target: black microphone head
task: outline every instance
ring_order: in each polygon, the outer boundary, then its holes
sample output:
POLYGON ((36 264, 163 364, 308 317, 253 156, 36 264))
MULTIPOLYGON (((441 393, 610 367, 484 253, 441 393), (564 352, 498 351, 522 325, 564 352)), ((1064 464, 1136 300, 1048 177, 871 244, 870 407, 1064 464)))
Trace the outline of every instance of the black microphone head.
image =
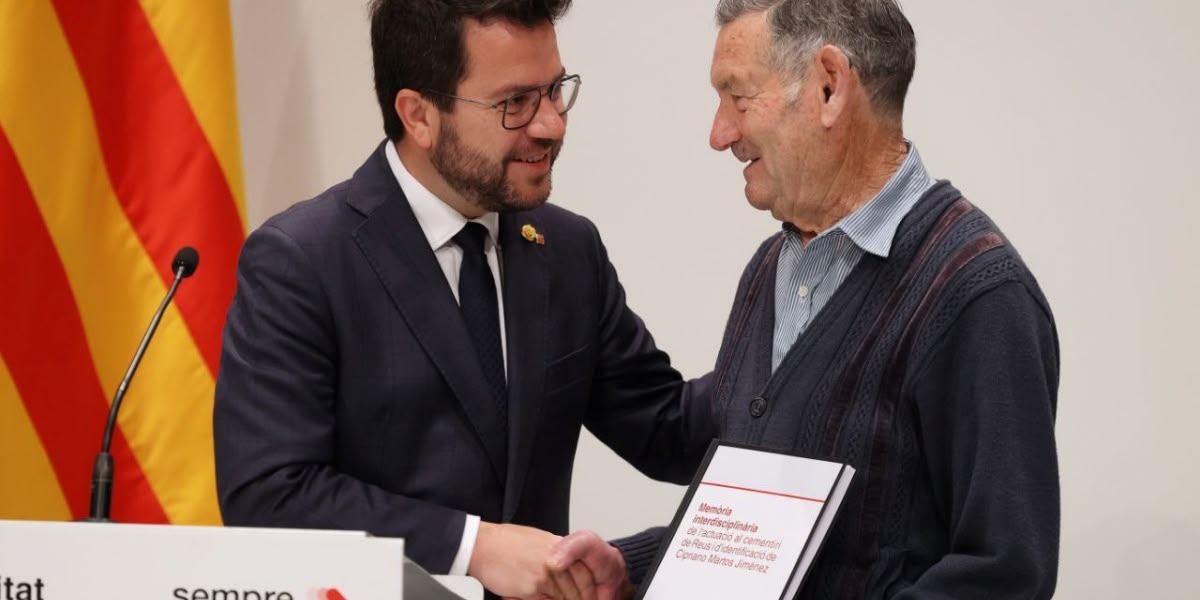
POLYGON ((189 246, 185 246, 177 251, 172 263, 172 270, 178 273, 181 267, 183 269, 182 276, 184 278, 190 277, 195 271, 198 265, 199 259, 198 252, 193 248, 189 246))

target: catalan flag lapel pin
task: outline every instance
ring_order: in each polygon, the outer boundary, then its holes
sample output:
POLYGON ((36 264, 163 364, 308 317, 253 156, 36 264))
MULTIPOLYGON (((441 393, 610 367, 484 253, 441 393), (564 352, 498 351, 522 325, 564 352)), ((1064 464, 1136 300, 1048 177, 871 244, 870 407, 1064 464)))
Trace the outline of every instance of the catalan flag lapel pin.
POLYGON ((545 239, 543 235, 538 233, 535 227, 529 224, 524 224, 521 229, 521 235, 526 241, 535 243, 538 245, 545 245, 545 239))

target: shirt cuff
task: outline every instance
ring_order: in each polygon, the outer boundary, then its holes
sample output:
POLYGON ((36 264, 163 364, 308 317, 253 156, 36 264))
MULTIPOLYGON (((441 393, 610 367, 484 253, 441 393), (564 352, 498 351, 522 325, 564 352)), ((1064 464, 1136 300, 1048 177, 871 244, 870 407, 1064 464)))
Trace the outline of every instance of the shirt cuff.
POLYGON ((480 522, 480 516, 467 514, 465 519, 462 538, 459 549, 449 569, 449 575, 459 576, 463 576, 467 575, 467 571, 476 541, 480 522))

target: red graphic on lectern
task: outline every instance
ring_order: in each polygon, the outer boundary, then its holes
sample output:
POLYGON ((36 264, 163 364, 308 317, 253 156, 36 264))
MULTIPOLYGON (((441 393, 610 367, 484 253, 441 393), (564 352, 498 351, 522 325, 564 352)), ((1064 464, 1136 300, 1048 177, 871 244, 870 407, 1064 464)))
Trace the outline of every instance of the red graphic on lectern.
POLYGON ((335 588, 319 588, 314 590, 310 594, 310 600, 346 600, 345 596, 335 588))

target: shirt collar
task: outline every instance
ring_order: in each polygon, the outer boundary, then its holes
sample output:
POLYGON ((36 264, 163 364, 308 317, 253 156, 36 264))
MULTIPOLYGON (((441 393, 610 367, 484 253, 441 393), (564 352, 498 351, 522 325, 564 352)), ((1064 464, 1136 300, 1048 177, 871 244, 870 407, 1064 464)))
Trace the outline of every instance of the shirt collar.
POLYGON ((489 212, 475 219, 468 219, 436 196, 415 178, 402 163, 393 143, 389 141, 385 146, 386 159, 418 222, 431 248, 436 251, 444 246, 470 221, 484 225, 488 232, 488 236, 494 246, 498 244, 499 214, 494 212, 489 212))
POLYGON ((900 223, 920 198, 934 183, 925 168, 915 144, 905 139, 909 151, 901 166, 882 189, 867 203, 854 212, 842 218, 831 230, 840 230, 864 251, 882 258, 887 258, 900 223))

